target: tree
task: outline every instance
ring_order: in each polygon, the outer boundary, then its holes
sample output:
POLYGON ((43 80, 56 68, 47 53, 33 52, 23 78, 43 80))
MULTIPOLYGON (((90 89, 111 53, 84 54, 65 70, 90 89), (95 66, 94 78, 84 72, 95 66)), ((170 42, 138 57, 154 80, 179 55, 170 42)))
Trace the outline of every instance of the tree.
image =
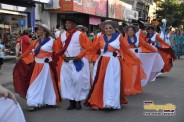
POLYGON ((183 10, 184 3, 178 4, 177 0, 165 0, 167 1, 163 2, 159 5, 158 4, 158 8, 161 8, 157 10, 156 13, 157 19, 161 22, 162 19, 166 19, 167 21, 167 26, 172 26, 177 27, 183 23, 184 23, 184 8, 183 10))

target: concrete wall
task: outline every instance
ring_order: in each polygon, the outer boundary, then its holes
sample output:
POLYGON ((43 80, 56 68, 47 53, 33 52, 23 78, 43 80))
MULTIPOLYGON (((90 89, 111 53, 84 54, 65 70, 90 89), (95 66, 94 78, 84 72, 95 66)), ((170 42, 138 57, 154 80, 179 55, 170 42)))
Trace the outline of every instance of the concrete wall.
POLYGON ((51 13, 47 10, 43 9, 45 10, 42 10, 42 6, 40 4, 36 4, 35 11, 35 19, 37 23, 41 23, 40 22, 47 25, 54 31, 55 29, 55 27, 57 23, 57 13, 51 13))
POLYGON ((150 19, 151 20, 155 19, 155 14, 154 14, 156 11, 157 7, 155 1, 152 6, 151 4, 149 7, 148 17, 149 15, 150 19))
POLYGON ((57 22, 57 13, 50 13, 50 26, 52 31, 55 31, 56 27, 57 24, 60 24, 58 23, 57 22))

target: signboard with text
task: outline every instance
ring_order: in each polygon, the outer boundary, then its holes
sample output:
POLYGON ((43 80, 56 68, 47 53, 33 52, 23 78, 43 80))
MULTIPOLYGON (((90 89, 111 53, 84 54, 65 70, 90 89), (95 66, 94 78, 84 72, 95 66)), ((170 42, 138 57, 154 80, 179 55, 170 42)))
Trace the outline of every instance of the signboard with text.
POLYGON ((20 19, 19 22, 20 27, 21 26, 25 26, 25 20, 24 19, 20 19))
POLYGON ((60 8, 58 9, 53 10, 53 11, 62 12, 75 12, 84 13, 89 15, 93 15, 102 17, 106 17, 114 19, 122 20, 126 20, 127 19, 127 16, 129 16, 128 18, 132 18, 136 19, 137 17, 137 12, 130 12, 132 9, 132 5, 125 3, 119 0, 60 0, 59 3, 60 8), (128 15, 126 14, 129 13, 130 13, 130 16, 128 15))
POLYGON ((101 19, 97 17, 90 16, 89 19, 89 24, 94 25, 99 25, 101 23, 101 19))
POLYGON ((124 5, 123 7, 123 2, 119 1, 117 1, 115 5, 115 19, 116 19, 122 20, 123 16, 122 18, 123 9, 124 5))
POLYGON ((115 13, 116 1, 118 0, 108 0, 108 17, 111 18, 115 18, 115 13))
POLYGON ((106 17, 107 15, 107 0, 95 0, 95 15, 100 16, 106 17))
POLYGON ((61 9, 60 7, 61 11, 73 11, 73 4, 72 0, 60 0, 60 5, 61 9))
POLYGON ((91 14, 91 15, 95 15, 95 4, 94 0, 73 0, 73 11, 84 13, 91 14))

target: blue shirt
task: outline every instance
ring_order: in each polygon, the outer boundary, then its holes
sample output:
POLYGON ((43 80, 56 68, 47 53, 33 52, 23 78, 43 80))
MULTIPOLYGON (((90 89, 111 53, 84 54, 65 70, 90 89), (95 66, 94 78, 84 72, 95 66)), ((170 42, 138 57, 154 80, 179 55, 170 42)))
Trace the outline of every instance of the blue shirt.
POLYGON ((3 49, 5 48, 4 45, 0 44, 0 58, 3 58, 4 56, 3 49))

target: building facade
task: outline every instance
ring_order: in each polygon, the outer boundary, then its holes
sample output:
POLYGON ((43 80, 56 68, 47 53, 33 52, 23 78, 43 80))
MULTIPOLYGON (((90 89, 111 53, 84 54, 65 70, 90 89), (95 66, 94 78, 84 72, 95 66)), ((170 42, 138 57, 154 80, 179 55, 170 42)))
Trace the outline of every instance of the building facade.
POLYGON ((0 7, 0 40, 2 40, 2 43, 8 48, 13 46, 15 42, 17 36, 16 35, 21 31, 22 33, 24 29, 30 28, 33 30, 34 30, 35 24, 35 8, 36 8, 35 4, 37 3, 41 4, 45 3, 49 3, 49 1, 47 0, 9 0, 1 0, 0 7))

